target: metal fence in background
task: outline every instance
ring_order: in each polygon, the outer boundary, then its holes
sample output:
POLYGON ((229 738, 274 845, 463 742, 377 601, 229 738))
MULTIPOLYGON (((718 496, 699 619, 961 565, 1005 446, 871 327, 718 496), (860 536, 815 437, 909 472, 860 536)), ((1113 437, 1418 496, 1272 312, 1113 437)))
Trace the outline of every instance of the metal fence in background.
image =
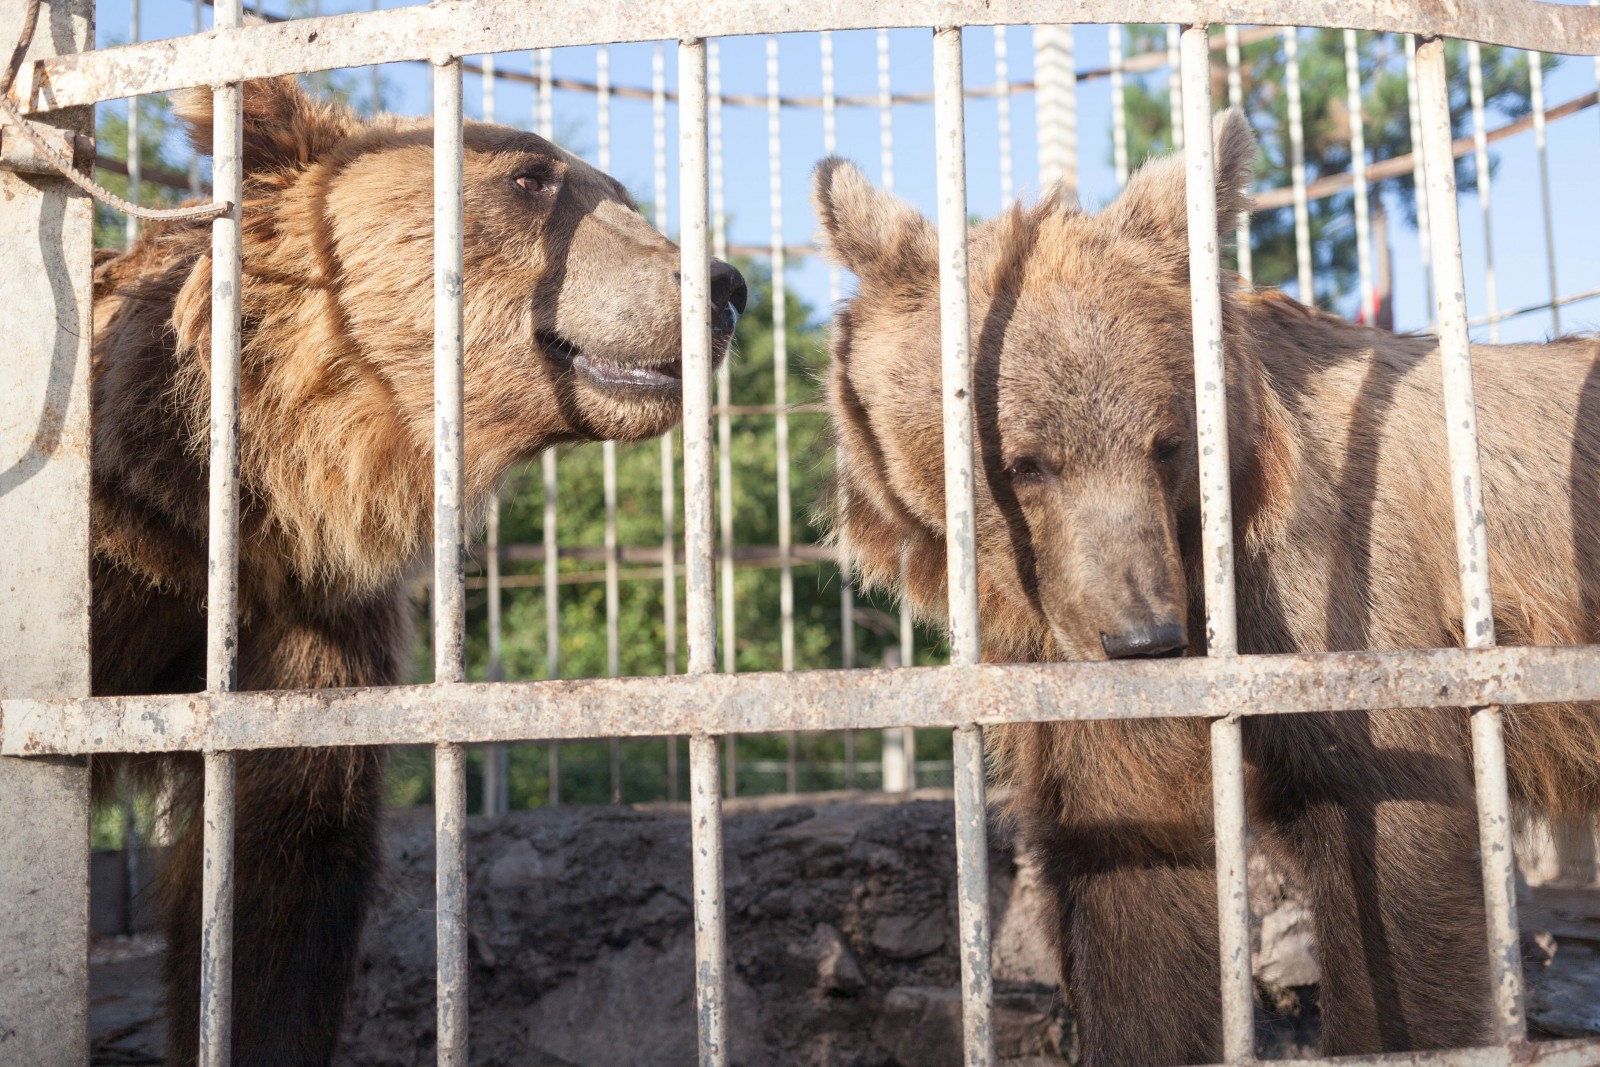
MULTIPOLYGON (((40 618, 0 606, 18 661, 0 681, 0 810, 20 813, 0 851, 0 934, 17 948, 0 981, 0 1004, 26 1006, 13 1045, 39 1064, 83 1061, 59 1036, 85 1030, 84 926, 76 894, 38 888, 82 885, 82 838, 88 753, 198 751, 206 754, 203 1064, 225 1064, 231 1004, 232 753, 247 748, 374 744, 433 744, 437 827, 439 1063, 466 1063, 465 746, 547 741, 555 784, 557 742, 593 737, 688 736, 701 1063, 726 1064, 729 1028, 721 840, 724 738, 756 732, 952 729, 966 1063, 993 1064, 982 727, 1003 722, 1196 715, 1212 721, 1226 1062, 1253 1060, 1241 716, 1327 710, 1470 706, 1497 1019, 1493 1047, 1409 1055, 1412 1064, 1508 1064, 1527 1061, 1500 705, 1600 697, 1600 663, 1591 647, 1494 648, 1491 619, 1454 160, 1496 140, 1474 98, 1474 137, 1452 141, 1443 36, 1549 52, 1600 54, 1600 12, 1517 1, 1450 7, 1400 0, 1341 6, 1286 0, 1250 12, 1260 21, 1404 34, 1414 87, 1410 122, 1421 151, 1307 181, 1294 128, 1291 188, 1261 194, 1260 207, 1293 209, 1300 292, 1313 292, 1306 207, 1311 198, 1409 170, 1416 176, 1445 378, 1466 648, 1390 653, 1236 656, 1226 423, 1211 132, 1213 52, 1223 50, 1236 95, 1240 44, 1250 28, 1211 38, 1206 27, 1241 12, 1202 0, 1086 0, 1072 12, 1085 22, 1110 24, 1113 149, 1119 183, 1130 167, 1123 95, 1130 72, 1164 68, 1190 179, 1188 204, 1209 656, 1139 664, 979 665, 966 258, 968 213, 962 26, 1041 22, 1061 12, 1043 0, 907 2, 892 9, 896 25, 932 27, 947 510, 950 666, 890 670, 718 673, 717 617, 733 640, 730 433, 727 371, 714 398, 707 280, 711 250, 738 252, 723 223, 721 117, 728 106, 766 107, 772 160, 778 159, 781 72, 770 44, 767 94, 756 102, 719 93, 716 38, 733 34, 868 30, 890 15, 870 3, 836 3, 822 12, 756 0, 732 9, 674 0, 648 5, 472 0, 243 27, 239 0, 219 2, 212 33, 99 51, 85 51, 89 13, 79 0, 23 66, 15 93, 26 111, 83 128, 84 109, 105 100, 195 85, 217 86, 213 199, 240 203, 241 79, 405 60, 431 64, 435 154, 436 522, 432 685, 329 692, 235 693, 239 209, 214 221, 214 260, 235 284, 213 287, 213 417, 207 691, 199 695, 89 698, 87 667, 87 471, 85 441, 90 298, 87 207, 55 181, 31 184, 0 215, 8 241, 36 256, 4 282, 24 314, 11 360, 22 410, 54 410, 56 446, 0 500, 6 588, 25 589, 40 618), (659 116, 676 99, 684 328, 683 557, 687 676, 465 683, 466 584, 461 461, 461 289, 444 281, 461 273, 463 55, 626 41, 677 40, 677 93, 666 93, 663 50, 647 90, 659 116), (1174 24, 1164 53, 1125 57, 1119 20, 1174 24)), ((1011 94, 1036 92, 1042 171, 1074 180, 1077 87, 1069 35, 1051 27, 1036 36, 1036 85, 993 86, 1006 146, 1011 94)), ((664 535, 659 549, 668 664, 676 664, 676 466, 671 442, 661 445, 664 535)), ((793 573, 814 549, 792 543, 787 463, 779 463, 783 537, 761 559, 779 568, 783 668, 793 667, 793 573)), ((615 542, 615 456, 605 464, 608 674, 618 674, 615 624, 623 551, 615 542)), ((880 36, 878 96, 849 102, 824 89, 828 138, 839 105, 882 108, 884 177, 894 173, 890 52, 880 36)), ((555 459, 544 460, 543 582, 557 588, 561 554, 591 550, 559 544, 555 459)), ((780 167, 770 163, 773 288, 787 284, 780 167)), ((781 453, 789 419, 781 341, 774 342, 775 396, 758 416, 775 420, 781 453)), ((607 103, 619 91, 603 58, 594 78, 602 166, 609 162, 607 103)), ((1594 1043, 1540 1044, 1540 1063, 1596 1063, 1594 1043)), ((665 120, 653 139, 659 224, 666 214, 665 120)), ((539 126, 551 129, 549 53, 538 53, 539 126)), ((1553 264, 1545 309, 1558 330, 1562 308, 1593 293, 1559 294, 1553 264)), ((497 605, 503 547, 490 523, 489 604, 497 605)), ((550 678, 559 677, 557 598, 547 597, 550 678)), ((1535 74, 1533 125, 1542 162, 1549 117, 1535 74)), ((852 666, 854 608, 847 588, 840 597, 846 667, 852 666)), ((7 442, 33 448, 35 426, 0 423, 7 442)), ((0 28, 17 25, 20 2, 4 0, 0 28)), ((1488 327, 1531 309, 1497 310, 1490 300, 1488 327)))

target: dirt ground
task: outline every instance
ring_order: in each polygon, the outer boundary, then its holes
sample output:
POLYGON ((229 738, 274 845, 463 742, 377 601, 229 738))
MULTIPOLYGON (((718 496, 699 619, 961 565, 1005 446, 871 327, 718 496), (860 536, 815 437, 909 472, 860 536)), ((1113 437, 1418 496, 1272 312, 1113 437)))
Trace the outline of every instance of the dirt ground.
MULTIPOLYGON (((960 1047, 950 808, 942 797, 889 805, 857 795, 830 803, 738 805, 730 811, 726 833, 734 1018, 750 1021, 733 1052, 739 1064, 942 1067, 960 1047)), ((652 809, 574 807, 471 820, 469 850, 472 915, 473 1063, 509 1067, 602 1067, 692 1062, 687 812, 662 805, 652 809)), ((432 813, 414 810, 390 821, 388 885, 368 926, 339 1067, 432 1063, 432 813)), ((1018 870, 1002 827, 992 837, 997 1023, 1001 1061, 1013 1067, 1044 1067, 1073 1061, 1072 1024, 1028 918, 1035 891, 1026 868, 1018 870)), ((1600 1035, 1600 888, 1546 883, 1530 887, 1521 902, 1531 1031, 1536 1038, 1600 1035)), ((1264 1004, 1258 1051, 1268 1059, 1296 1059, 1313 1053, 1317 1031, 1315 957, 1294 892, 1252 864, 1256 973, 1264 1004)), ((91 948, 91 1024, 94 1065, 161 1064, 160 939, 96 937, 91 948)))

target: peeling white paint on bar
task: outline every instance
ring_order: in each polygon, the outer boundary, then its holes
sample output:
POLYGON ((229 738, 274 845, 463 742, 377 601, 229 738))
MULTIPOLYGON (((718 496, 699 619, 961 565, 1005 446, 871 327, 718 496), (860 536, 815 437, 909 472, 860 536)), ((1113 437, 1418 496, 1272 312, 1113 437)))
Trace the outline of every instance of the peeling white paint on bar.
MULTIPOLYGON (((1207 657, 1225 666, 1236 661, 1237 645, 1230 480, 1219 254, 1216 179, 1212 123, 1209 38, 1206 26, 1188 26, 1182 31, 1183 124, 1186 128, 1185 170, 1201 505, 1207 657)), ((1231 1063, 1246 1062, 1253 1054, 1253 984, 1250 954, 1242 729, 1239 715, 1218 718, 1211 724, 1213 796, 1221 967, 1222 1036, 1225 1058, 1231 1063)))
MULTIPOLYGON (((1453 157, 1449 91, 1443 39, 1424 38, 1417 48, 1417 80, 1422 138, 1434 225, 1433 255, 1447 434, 1466 647, 1481 650, 1495 645, 1491 580, 1482 484, 1453 157)), ((1492 983, 1496 1005, 1495 1035, 1502 1044, 1523 1041, 1526 1033, 1520 949, 1516 912, 1516 886, 1501 707, 1488 701, 1473 710, 1471 728, 1492 983)))
MULTIPOLYGON (((463 71, 459 57, 441 56, 433 60, 434 246, 434 488, 434 687, 445 690, 464 681, 465 627, 464 553, 465 541, 463 374, 463 71)), ((437 1061, 440 1067, 466 1067, 468 1060, 468 1023, 467 898, 465 865, 466 751, 460 743, 442 742, 435 745, 437 1061)))

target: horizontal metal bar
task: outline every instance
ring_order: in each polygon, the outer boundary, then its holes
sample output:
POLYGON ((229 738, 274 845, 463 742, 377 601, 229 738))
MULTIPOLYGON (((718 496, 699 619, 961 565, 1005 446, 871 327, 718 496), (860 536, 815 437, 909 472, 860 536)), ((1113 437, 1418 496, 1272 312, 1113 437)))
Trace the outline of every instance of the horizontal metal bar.
MULTIPOLYGON (((442 51, 469 54, 551 47, 835 29, 1055 23, 1064 17, 1060 3, 1047 0, 910 0, 890 6, 847 2, 793 4, 783 0, 754 0, 738 5, 705 4, 702 0, 663 0, 647 5, 589 0, 442 0, 434 3, 249 26, 46 59, 24 65, 14 92, 26 111, 46 111, 186 87, 269 76, 430 58, 442 51)), ((1600 9, 1523 0, 1443 6, 1429 0, 1137 0, 1080 0, 1069 13, 1079 23, 1271 24, 1439 35, 1546 52, 1589 55, 1600 53, 1600 9)))
POLYGON ((1600 1040, 1592 1039, 1527 1042, 1514 1045, 1431 1051, 1295 1060, 1297 1067, 1596 1067, 1600 1062, 1600 1040))
POLYGON ((0 701, 0 756, 499 741, 728 732, 950 727, 958 724, 1242 715, 1417 707, 1454 707, 1600 699, 1600 656, 1595 645, 1242 656, 1224 661, 1196 658, 1147 662, 1056 663, 574 680, 375 688, 0 701))
MULTIPOLYGON (((622 545, 614 550, 616 558, 623 563, 661 565, 666 557, 663 545, 622 545)), ((719 560, 731 556, 734 561, 756 560, 779 556, 782 552, 778 546, 742 544, 719 547, 714 558, 719 560)), ((499 545, 499 559, 503 562, 531 563, 544 561, 548 554, 543 544, 509 543, 499 545)), ((817 544, 798 544, 790 546, 794 559, 812 562, 834 561, 838 556, 838 550, 832 546, 817 544)), ((612 551, 603 546, 563 546, 558 549, 559 558, 593 562, 604 561, 612 551)), ((488 554, 487 546, 477 545, 472 550, 473 558, 486 559, 488 554)), ((685 549, 679 548, 675 552, 676 562, 683 563, 686 557, 685 549)))

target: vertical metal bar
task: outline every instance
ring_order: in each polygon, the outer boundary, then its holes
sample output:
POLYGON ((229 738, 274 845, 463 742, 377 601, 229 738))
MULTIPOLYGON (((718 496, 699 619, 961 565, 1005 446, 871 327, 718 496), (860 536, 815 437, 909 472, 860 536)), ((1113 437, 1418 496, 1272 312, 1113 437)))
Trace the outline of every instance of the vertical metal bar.
MULTIPOLYGON (((607 670, 609 678, 620 675, 619 625, 620 603, 617 528, 617 495, 616 442, 608 440, 602 444, 603 484, 605 515, 605 591, 607 670)), ((596 48, 597 162, 599 170, 609 174, 611 169, 610 55, 608 46, 602 45, 596 48)), ((608 741, 611 803, 622 803, 622 759, 620 738, 612 738, 608 741)))
MULTIPOLYGON (((552 446, 541 455, 541 465, 544 500, 542 540, 544 553, 543 572, 545 607, 547 678, 554 680, 560 677, 560 618, 558 516, 557 510, 558 476, 556 451, 552 446)), ((560 776, 559 742, 553 739, 547 745, 547 774, 550 806, 559 806, 561 793, 560 776)), ((543 62, 542 76, 549 74, 548 62, 543 62)), ((547 50, 541 58, 548 60, 547 50)))
POLYGON ((1288 115, 1290 139, 1292 189, 1296 245, 1297 283, 1301 302, 1312 307, 1317 305, 1313 273, 1304 145, 1304 132, 1298 49, 1298 28, 1288 27, 1283 32, 1288 115))
POLYGON ((1420 132, 1421 121, 1418 100, 1416 56, 1417 39, 1412 35, 1404 35, 1405 67, 1407 80, 1410 141, 1412 148, 1413 176, 1419 244, 1423 263, 1425 290, 1425 305, 1429 329, 1433 328, 1435 321, 1434 278, 1429 200, 1420 132))
MULTIPOLYGON (((708 122, 706 45, 703 39, 683 39, 679 45, 679 140, 684 402, 685 524, 689 673, 702 674, 716 670, 711 401, 711 370, 707 129, 708 122)), ((698 1061, 701 1067, 725 1067, 727 1062, 726 975, 726 923, 722 861, 721 788, 716 738, 697 732, 690 741, 692 863, 696 941, 696 1003, 698 1022, 698 1061)))
MULTIPOLYGON (((737 670, 734 562, 734 496, 732 467, 731 418, 728 408, 732 401, 731 360, 725 360, 718 370, 716 382, 719 411, 717 419, 718 501, 722 552, 721 557, 722 669, 730 674, 737 670)), ((713 40, 708 43, 709 110, 708 115, 711 216, 713 249, 717 258, 726 259, 728 243, 726 225, 723 155, 723 102, 721 88, 720 41, 713 40)), ((728 796, 737 795, 737 736, 729 733, 726 738, 726 787, 728 796)))
MULTIPOLYGON (((1229 106, 1243 110, 1242 60, 1238 27, 1231 24, 1225 27, 1225 42, 1229 106)), ((1238 272, 1247 285, 1253 283, 1253 252, 1251 244, 1251 214, 1245 211, 1239 220, 1236 237, 1238 272)))
POLYGON ((1129 175, 1129 165, 1127 136, 1125 78, 1123 63, 1125 53, 1124 28, 1121 24, 1112 24, 1108 27, 1110 80, 1112 103, 1113 147, 1114 171, 1119 189, 1125 186, 1129 175))
MULTIPOLYGON (((542 539, 544 552, 543 571, 546 636, 546 676, 550 679, 560 678, 560 631, 559 546, 557 525, 558 473, 556 450, 551 446, 541 456, 541 469, 544 500, 542 539)), ((531 57, 537 72, 537 89, 535 99, 535 130, 547 140, 553 139, 553 76, 551 50, 538 49, 531 57)), ((548 803, 551 807, 560 805, 560 743, 552 738, 547 744, 548 803)))
MULTIPOLYGON (((441 55, 432 62, 434 138, 434 473, 435 495, 434 592, 434 683, 447 685, 463 681, 465 624, 464 567, 465 525, 463 423, 463 93, 461 60, 441 55)), ((466 770, 465 747, 455 742, 435 746, 437 1059, 440 1067, 466 1067, 468 1054, 467 913, 465 858, 466 770)))
MULTIPOLYGON (((1232 657, 1237 649, 1223 333, 1217 243, 1218 224, 1211 110, 1210 51, 1207 26, 1187 26, 1182 31, 1181 48, 1187 133, 1185 157, 1192 320, 1194 337, 1197 423, 1208 656, 1232 657)), ((1213 799, 1221 956, 1220 973, 1225 1060, 1230 1063, 1248 1062, 1253 1052, 1253 1006, 1246 869, 1244 779, 1240 722, 1236 717, 1212 722, 1213 799)))
POLYGON ((1060 181, 1073 199, 1077 197, 1077 103, 1073 27, 1069 25, 1037 26, 1034 31, 1035 55, 1035 76, 1041 188, 1047 188, 1060 181))
MULTIPOLYGON (((500 500, 496 496, 490 499, 486 523, 488 623, 488 659, 486 678, 490 681, 503 681, 504 673, 501 658, 501 593, 499 547, 500 500)), ((482 810, 485 815, 503 815, 508 809, 508 751, 504 744, 483 745, 482 810)), ((481 62, 482 119, 489 124, 496 121, 496 80, 494 54, 485 54, 481 62)))
POLYGON ((538 78, 536 105, 536 133, 548 140, 553 138, 553 82, 552 57, 550 49, 544 48, 536 51, 538 78))
MULTIPOLYGON (((934 31, 935 132, 940 262, 940 319, 950 644, 952 664, 971 665, 980 661, 975 530, 972 376, 973 370, 969 318, 962 28, 942 26, 934 31)), ((981 728, 971 724, 957 727, 954 736, 958 891, 965 1061, 968 1067, 986 1067, 995 1062, 989 922, 985 787, 981 728)))
MULTIPOLYGON (((993 30, 996 106, 996 125, 999 174, 999 201, 1002 208, 1009 203, 1013 195, 1013 173, 1010 83, 1008 60, 1007 25, 995 25, 993 30)), ((1039 81, 1038 64, 1036 59, 1036 85, 1039 81)), ((1036 41, 1041 29, 1035 28, 1036 41)), ((1041 145, 1045 142, 1041 136, 1041 145)))
POLYGON ((1358 273, 1360 289, 1360 317, 1367 325, 1375 325, 1377 320, 1376 292, 1372 272, 1370 208, 1364 124, 1364 111, 1360 77, 1358 38, 1355 30, 1345 30, 1343 40, 1345 53, 1347 106, 1351 127, 1351 159, 1357 241, 1358 273))
MULTIPOLYGON (((94 203, 67 180, 0 170, 0 261, 5 262, 6 342, 0 349, 0 392, 6 408, 0 419, 0 545, 0 648, 0 698, 86 697, 91 693, 90 574, 92 271, 94 203)), ((88 759, 80 756, 42 759, 0 758, 0 946, 0 1060, 28 1067, 79 1067, 89 1061, 88 976, 90 793, 88 759)), ((24 58, 31 61, 94 47, 94 4, 88 0, 58 0, 49 6, 24 58)), ((25 22, 27 0, 0 0, 0 40, 15 43, 25 22)), ((39 117, 72 133, 93 136, 95 109, 86 107, 39 117)))
POLYGON ((1185 143, 1182 102, 1183 82, 1180 73, 1180 25, 1168 24, 1166 28, 1168 78, 1171 137, 1173 150, 1181 150, 1185 143))
MULTIPOLYGON (((213 103, 213 196, 234 204, 233 210, 212 222, 211 364, 207 626, 207 689, 223 692, 237 687, 238 605, 239 463, 238 409, 240 353, 243 87, 236 84, 216 88, 213 103)), ((226 1067, 231 1057, 231 1032, 234 883, 234 754, 214 751, 204 753, 201 1006, 199 1053, 200 1067, 226 1067)), ((236 28, 244 23, 240 0, 224 0, 215 6, 214 23, 221 28, 236 28)))
MULTIPOLYGON (((380 70, 378 64, 373 64, 368 67, 370 100, 369 107, 369 113, 375 115, 382 111, 380 70)), ((194 0, 197 12, 195 32, 199 32, 198 9, 204 0, 194 0)), ((370 0, 369 8, 372 12, 379 10, 379 0, 370 0)))
MULTIPOLYGON (((127 101, 126 153, 128 200, 135 205, 140 203, 142 172, 142 161, 140 151, 140 96, 132 96, 127 101)), ((142 39, 140 0, 130 0, 130 40, 136 44, 142 39)), ((130 248, 137 241, 140 230, 140 221, 137 216, 130 214, 126 218, 125 245, 130 248)))
MULTIPOLYGON (((486 679, 491 682, 504 680, 502 656, 502 597, 500 555, 500 501, 497 494, 489 503, 486 526, 488 660, 486 670, 486 679)), ((482 787, 482 811, 490 815, 504 814, 508 809, 508 753, 505 744, 484 745, 484 765, 482 787)))
POLYGON ((1499 330, 1497 288, 1493 247, 1491 204, 1492 185, 1487 144, 1487 133, 1482 73, 1481 50, 1479 42, 1469 41, 1467 45, 1468 55, 1469 93, 1472 113, 1476 188, 1483 221, 1485 257, 1486 312, 1491 343, 1499 343, 1499 330))
POLYGON ((1529 52, 1528 57, 1530 85, 1530 100, 1539 165, 1542 215, 1546 248, 1546 259, 1550 298, 1550 307, 1553 335, 1561 334, 1561 325, 1552 206, 1546 131, 1546 112, 1542 68, 1543 53, 1529 52))
POLYGON ((876 38, 877 48, 878 97, 880 127, 880 141, 882 184, 886 190, 892 192, 894 187, 894 170, 891 68, 890 43, 888 29, 878 29, 876 38))
MULTIPOLYGON (((675 460, 674 434, 670 428, 661 439, 662 514, 663 530, 663 609, 665 633, 665 671, 669 676, 676 673, 678 660, 676 537, 675 460)), ((667 138, 664 45, 657 41, 652 54, 652 101, 654 172, 654 202, 657 228, 666 234, 668 228, 667 138)), ((669 802, 677 802, 679 789, 678 739, 670 736, 667 740, 667 792, 669 802)))
MULTIPOLYGON (((1486 516, 1484 510, 1456 192, 1448 82, 1442 38, 1424 38, 1417 50, 1422 142, 1437 228, 1433 254, 1439 289, 1437 307, 1448 442, 1465 641, 1468 648, 1492 647, 1495 641, 1486 516)), ((1496 1039, 1505 1045, 1525 1038, 1524 1002, 1516 906, 1515 875, 1501 714, 1498 705, 1472 709, 1472 739, 1491 971, 1496 1007, 1496 1039)))
MULTIPOLYGON (((794 670, 794 609, 792 543, 792 502, 790 498, 790 472, 788 402, 788 365, 786 295, 786 260, 783 238, 780 78, 778 37, 769 35, 766 42, 771 276, 772 292, 775 435, 775 459, 777 490, 777 529, 780 564, 780 670, 794 670)), ((792 731, 786 735, 786 792, 795 793, 798 785, 797 735, 792 731)))
POLYGON ((492 53, 480 56, 482 104, 482 121, 489 123, 495 122, 496 105, 496 86, 495 57, 492 53))
MULTIPOLYGON (((199 198, 203 191, 201 176, 200 155, 199 151, 191 151, 189 159, 189 193, 192 198, 199 198)), ((191 34, 200 34, 203 29, 203 16, 204 0, 191 0, 191 34)))
MULTIPOLYGON (((833 156, 837 150, 837 102, 832 31, 823 30, 820 35, 820 45, 824 156, 833 156)), ((855 605, 853 584, 846 568, 842 564, 839 569, 841 632, 841 664, 844 669, 853 669, 856 664, 855 605)), ((854 730, 845 732, 845 787, 852 790, 857 784, 857 737, 854 730)), ((842 297, 842 276, 839 266, 830 264, 828 270, 829 309, 838 306, 842 297)), ((845 491, 841 484, 838 490, 841 494, 845 491)))

